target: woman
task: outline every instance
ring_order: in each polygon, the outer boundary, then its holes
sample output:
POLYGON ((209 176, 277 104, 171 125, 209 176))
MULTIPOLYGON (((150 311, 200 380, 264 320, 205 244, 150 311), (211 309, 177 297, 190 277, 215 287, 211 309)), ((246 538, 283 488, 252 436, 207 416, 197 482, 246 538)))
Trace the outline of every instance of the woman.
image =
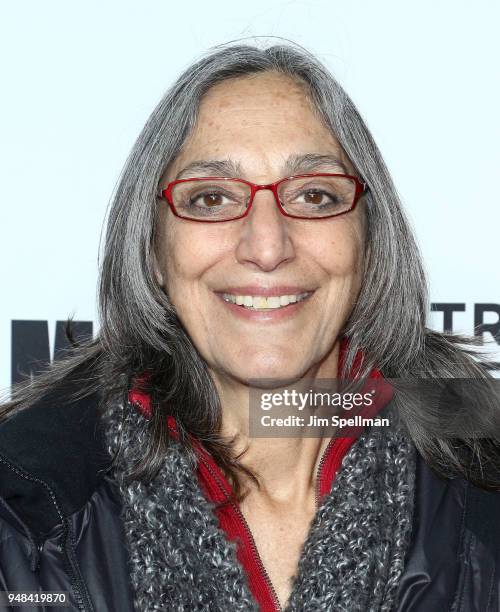
POLYGON ((496 364, 472 352, 473 339, 440 334, 426 328, 428 301, 419 253, 380 153, 350 99, 324 67, 307 52, 285 44, 264 49, 237 45, 215 50, 185 71, 154 110, 125 165, 111 208, 101 272, 99 336, 29 384, 19 388, 6 406, 0 431, 1 527, 0 574, 4 591, 66 591, 71 610, 301 610, 491 611, 500 609, 499 440, 483 437, 459 439, 441 434, 436 406, 396 392, 387 379, 488 378, 496 364), (390 429, 365 427, 357 436, 323 430, 322 436, 252 437, 250 393, 330 379, 351 379, 362 385, 383 382, 372 409, 391 417, 390 429))

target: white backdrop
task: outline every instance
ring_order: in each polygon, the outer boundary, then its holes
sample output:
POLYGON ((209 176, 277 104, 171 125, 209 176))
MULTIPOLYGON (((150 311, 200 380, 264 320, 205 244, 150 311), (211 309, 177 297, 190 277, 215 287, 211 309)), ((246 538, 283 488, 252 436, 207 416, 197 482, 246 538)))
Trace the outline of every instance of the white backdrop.
MULTIPOLYGON (((108 0, 21 2, 3 2, 0 29, 1 84, 0 113, 1 272, 3 289, 0 304, 0 388, 10 384, 11 325, 12 319, 40 319, 49 321, 50 342, 54 341, 55 321, 74 313, 76 320, 96 320, 95 303, 99 238, 109 198, 127 154, 151 110, 179 72, 211 46, 246 36, 280 36, 301 44, 321 58, 349 92, 370 127, 390 169, 417 234, 429 276, 432 302, 465 302, 466 312, 454 314, 454 330, 472 332, 474 303, 500 303, 500 278, 497 241, 500 217, 498 188, 500 104, 498 27, 500 4, 493 1, 421 0, 412 4, 395 0, 330 0, 273 2, 269 0, 194 2, 108 0)), ((433 313, 428 320, 435 329, 442 329, 443 314, 433 313)), ((498 318, 492 313, 484 322, 495 322, 498 318)))

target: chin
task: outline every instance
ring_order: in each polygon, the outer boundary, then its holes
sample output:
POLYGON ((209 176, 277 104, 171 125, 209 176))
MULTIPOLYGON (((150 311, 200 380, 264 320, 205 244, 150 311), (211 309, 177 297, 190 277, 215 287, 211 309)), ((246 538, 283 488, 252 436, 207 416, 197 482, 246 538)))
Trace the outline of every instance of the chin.
POLYGON ((248 386, 265 389, 274 387, 277 385, 284 385, 294 383, 304 376, 304 370, 298 367, 293 369, 290 363, 279 365, 256 364, 253 368, 249 363, 243 364, 241 368, 233 368, 227 372, 229 375, 248 386))

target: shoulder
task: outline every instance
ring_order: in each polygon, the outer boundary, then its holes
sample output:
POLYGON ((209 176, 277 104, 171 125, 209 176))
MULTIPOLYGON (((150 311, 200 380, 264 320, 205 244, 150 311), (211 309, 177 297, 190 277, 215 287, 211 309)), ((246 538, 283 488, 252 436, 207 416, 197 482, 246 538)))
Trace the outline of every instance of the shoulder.
POLYGON ((458 536, 463 537, 467 530, 485 543, 487 547, 494 545, 500 561, 500 523, 497 519, 500 515, 500 491, 484 489, 463 478, 447 479, 437 474, 424 460, 417 451, 416 490, 415 505, 420 527, 425 526, 436 535, 436 523, 442 524, 442 536, 450 535, 450 530, 456 529, 458 536))
POLYGON ((67 383, 63 388, 55 388, 34 404, 15 413, 0 424, 0 496, 31 530, 37 533, 47 532, 65 516, 69 516, 84 505, 101 482, 111 460, 106 450, 100 419, 100 394, 96 392, 77 399, 69 399, 67 383))
POLYGON ((450 609, 453 605, 462 610, 490 610, 497 609, 491 597, 500 584, 500 496, 500 492, 482 489, 462 478, 446 479, 436 474, 417 451, 415 495, 412 538, 404 570, 399 586, 399 612, 409 609, 450 609), (481 602, 478 609, 474 602, 481 602))

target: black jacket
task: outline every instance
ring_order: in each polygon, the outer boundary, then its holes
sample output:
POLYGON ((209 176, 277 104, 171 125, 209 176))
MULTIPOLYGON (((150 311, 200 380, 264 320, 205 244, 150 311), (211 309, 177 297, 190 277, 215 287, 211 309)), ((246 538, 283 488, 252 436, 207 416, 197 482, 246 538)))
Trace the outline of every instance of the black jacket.
MULTIPOLYGON (((109 468, 110 459, 105 450, 98 409, 98 398, 93 396, 65 405, 54 392, 42 402, 9 418, 0 425, 0 590, 21 591, 66 591, 69 595, 69 605, 64 609, 103 612, 131 612, 133 608, 120 510, 120 492, 109 468)), ((400 582, 398 612, 500 612, 500 493, 484 491, 461 479, 447 480, 437 477, 417 454, 416 497, 412 538, 405 569, 400 582)), ((20 606, 11 609, 23 612, 53 608, 20 606)))

